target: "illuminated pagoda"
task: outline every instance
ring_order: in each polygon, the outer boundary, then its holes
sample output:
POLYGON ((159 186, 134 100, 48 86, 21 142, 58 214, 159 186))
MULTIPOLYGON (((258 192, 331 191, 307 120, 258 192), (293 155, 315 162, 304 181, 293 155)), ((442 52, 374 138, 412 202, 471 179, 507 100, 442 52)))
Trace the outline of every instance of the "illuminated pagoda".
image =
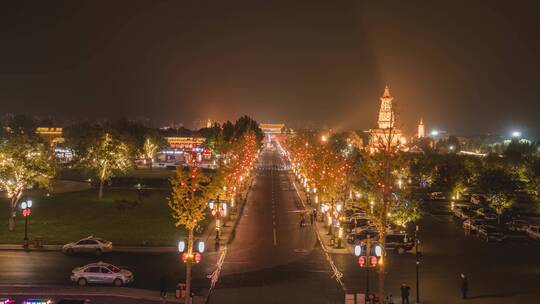
POLYGON ((423 118, 421 118, 420 121, 419 126, 418 124, 417 138, 424 138, 425 136, 425 127, 423 122, 423 118))
POLYGON ((378 128, 372 129, 369 130, 369 148, 371 152, 375 152, 378 150, 387 146, 390 141, 391 147, 394 147, 404 143, 405 138, 403 138, 401 130, 395 127, 395 115, 393 107, 393 98, 390 93, 389 87, 387 85, 382 96, 380 98, 381 104, 378 119, 378 128))

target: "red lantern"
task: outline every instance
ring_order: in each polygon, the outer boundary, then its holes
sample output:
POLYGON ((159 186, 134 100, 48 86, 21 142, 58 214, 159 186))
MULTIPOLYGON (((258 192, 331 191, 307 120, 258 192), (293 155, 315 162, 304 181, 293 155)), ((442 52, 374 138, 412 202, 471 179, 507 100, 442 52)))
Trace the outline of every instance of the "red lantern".
POLYGON ((199 253, 195 253, 194 257, 195 263, 199 263, 202 259, 202 255, 199 253))
POLYGON ((378 261, 377 257, 375 256, 371 256, 370 259, 370 263, 372 267, 376 266, 378 261))

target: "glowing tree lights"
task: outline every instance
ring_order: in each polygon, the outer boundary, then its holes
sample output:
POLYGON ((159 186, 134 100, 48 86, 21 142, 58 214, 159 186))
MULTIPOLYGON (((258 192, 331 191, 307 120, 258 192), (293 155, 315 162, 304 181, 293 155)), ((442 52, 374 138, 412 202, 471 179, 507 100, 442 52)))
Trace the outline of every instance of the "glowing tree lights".
POLYGON ((100 200, 103 196, 103 190, 104 182, 108 180, 113 176, 115 172, 124 172, 131 168, 133 163, 130 157, 130 151, 127 145, 123 142, 114 137, 110 133, 106 133, 90 146, 80 161, 83 166, 94 171, 99 181, 99 188, 98 197, 100 200))
POLYGON ((55 173, 54 158, 50 150, 44 145, 33 140, 25 136, 14 136, 0 143, 0 189, 6 192, 10 202, 9 230, 13 232, 15 223, 16 209, 17 205, 25 190, 35 186, 46 188, 50 188, 50 182, 55 173))

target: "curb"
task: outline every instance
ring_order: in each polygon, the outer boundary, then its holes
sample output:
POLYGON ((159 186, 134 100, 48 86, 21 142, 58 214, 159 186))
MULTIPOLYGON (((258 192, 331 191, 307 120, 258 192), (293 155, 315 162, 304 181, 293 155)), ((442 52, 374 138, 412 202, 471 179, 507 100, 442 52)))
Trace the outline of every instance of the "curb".
MULTIPOLYGON (((177 248, 172 246, 154 247, 118 246, 113 248, 112 252, 117 252, 140 253, 162 253, 177 252, 177 248)), ((30 248, 23 248, 22 245, 14 244, 0 244, 0 251, 16 251, 39 252, 60 252, 63 245, 46 245, 40 248, 28 247, 30 248)))
MULTIPOLYGON (((95 288, 91 289, 85 288, 69 287, 45 285, 29 285, 25 286, 19 285, 1 285, 0 295, 11 296, 67 296, 90 297, 112 297, 132 299, 152 301, 162 301, 156 291, 141 289, 121 287, 115 288, 95 288), (136 293, 152 293, 157 295, 139 294, 136 293), (38 290, 32 290, 32 288, 36 288, 38 290), (10 291, 7 289, 13 289, 10 291)), ((183 301, 174 298, 168 297, 166 301, 168 303, 183 303, 183 301)))

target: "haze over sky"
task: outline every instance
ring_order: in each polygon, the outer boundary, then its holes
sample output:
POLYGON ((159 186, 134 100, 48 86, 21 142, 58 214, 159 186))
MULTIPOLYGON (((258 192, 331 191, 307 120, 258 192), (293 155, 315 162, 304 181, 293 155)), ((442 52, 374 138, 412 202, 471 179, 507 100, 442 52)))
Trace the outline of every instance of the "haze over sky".
POLYGON ((488 132, 508 132, 515 127, 535 136, 540 134, 540 24, 538 1, 291 1, 248 0, 244 1, 115 1, 16 1, 0 3, 0 113, 15 112, 70 119, 131 117, 149 119, 156 125, 183 121, 188 127, 194 121, 209 118, 220 121, 248 114, 259 121, 286 122, 294 127, 308 123, 339 128, 368 128, 375 125, 380 96, 387 83, 398 104, 400 125, 411 134, 422 115, 428 127, 442 128, 456 134, 476 134, 488 132))

